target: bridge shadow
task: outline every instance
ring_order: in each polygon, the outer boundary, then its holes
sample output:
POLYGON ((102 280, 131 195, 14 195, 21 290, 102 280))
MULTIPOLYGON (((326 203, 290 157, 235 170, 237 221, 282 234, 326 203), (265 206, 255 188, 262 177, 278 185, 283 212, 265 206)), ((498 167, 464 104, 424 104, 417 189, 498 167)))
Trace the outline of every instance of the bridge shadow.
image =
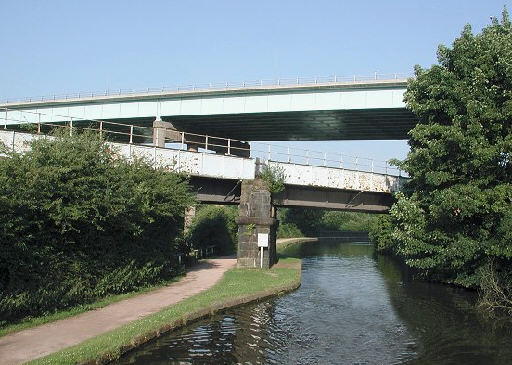
POLYGON ((226 260, 231 260, 236 259, 236 255, 227 255, 225 256, 215 256, 201 260, 195 264, 187 268, 187 272, 197 272, 199 271, 212 269, 221 267, 225 266, 221 263, 221 261, 226 260), (214 260, 216 261, 211 261, 214 260))

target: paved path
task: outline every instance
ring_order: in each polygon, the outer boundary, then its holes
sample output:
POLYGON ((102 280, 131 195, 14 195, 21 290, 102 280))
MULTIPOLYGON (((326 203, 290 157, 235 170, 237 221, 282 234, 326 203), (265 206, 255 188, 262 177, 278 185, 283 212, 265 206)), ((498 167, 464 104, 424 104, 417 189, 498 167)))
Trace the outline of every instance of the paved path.
POLYGON ((125 324, 151 314, 211 287, 219 281, 225 271, 235 266, 236 258, 225 258, 209 259, 193 267, 181 281, 145 294, 124 300, 99 309, 83 313, 79 315, 18 332, 0 338, 0 365, 19 364, 33 359, 38 358, 76 344, 105 332, 112 330, 125 324))

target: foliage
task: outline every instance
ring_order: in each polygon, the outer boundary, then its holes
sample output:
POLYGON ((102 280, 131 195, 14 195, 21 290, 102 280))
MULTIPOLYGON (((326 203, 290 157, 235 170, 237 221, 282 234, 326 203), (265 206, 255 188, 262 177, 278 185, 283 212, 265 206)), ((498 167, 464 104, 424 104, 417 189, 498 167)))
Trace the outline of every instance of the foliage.
POLYGON ((284 183, 285 177, 283 168, 279 166, 269 165, 263 165, 262 170, 260 174, 260 178, 265 182, 266 182, 269 192, 274 193, 278 193, 284 191, 285 187, 284 183))
POLYGON ((216 247, 219 253, 231 253, 236 250, 238 226, 236 222, 237 212, 237 208, 234 206, 208 205, 200 206, 187 233, 187 239, 191 244, 193 248, 205 248, 212 245, 216 247))
POLYGON ((323 215, 321 221, 321 225, 323 229, 328 230, 353 231, 369 231, 372 222, 376 221, 378 217, 377 215, 355 212, 333 211, 326 211, 323 215))
POLYGON ((373 220, 369 226, 369 238, 371 242, 375 243, 377 251, 381 253, 387 253, 391 251, 394 243, 392 238, 393 226, 390 215, 380 215, 377 219, 373 220))
POLYGON ((8 153, 8 158, 0 158, 0 244, 0 321, 13 320, 29 315, 36 315, 89 302, 106 295, 122 293, 174 277, 178 271, 175 254, 178 249, 174 240, 180 233, 183 222, 184 207, 194 203, 187 181, 178 175, 161 170, 155 170, 146 162, 139 160, 129 163, 115 153, 104 141, 89 133, 69 135, 62 133, 54 139, 42 139, 31 142, 31 151, 24 154, 8 153))
POLYGON ((481 269, 490 258, 501 267, 510 267, 512 256, 512 165, 511 160, 512 138, 512 28, 506 10, 501 22, 495 19, 480 34, 474 35, 469 25, 465 27, 460 37, 455 40, 452 48, 440 46, 438 52, 439 64, 427 69, 416 67, 416 78, 410 80, 405 98, 408 108, 417 116, 418 124, 410 133, 410 153, 399 166, 411 176, 403 193, 397 196, 397 203, 391 208, 393 250, 405 259, 407 264, 420 270, 428 277, 469 287, 479 286, 481 269))
POLYGON ((371 223, 376 220, 378 216, 364 213, 352 212, 335 211, 313 208, 282 208, 278 209, 279 228, 278 233, 278 238, 301 237, 306 235, 313 236, 325 233, 325 231, 368 231, 371 223))
POLYGON ((281 223, 280 221, 278 228, 277 235, 278 238, 288 238, 303 237, 304 235, 301 230, 297 227, 297 225, 293 223, 285 222, 281 223))
POLYGON ((291 207, 289 208, 284 208, 278 209, 278 218, 280 222, 280 225, 285 224, 290 224, 294 226, 302 232, 302 235, 314 235, 318 230, 324 211, 320 209, 308 208, 291 207))
POLYGON ((486 313, 493 317, 503 317, 510 320, 512 316, 512 272, 509 270, 497 267, 493 261, 490 261, 480 269, 480 274, 481 278, 480 285, 480 296, 478 306, 486 313))
POLYGON ((127 293, 110 295, 89 303, 84 304, 67 309, 60 310, 50 313, 46 313, 41 316, 31 317, 27 317, 20 321, 1 327, 0 328, 0 337, 44 324, 71 317, 89 311, 105 307, 111 304, 139 295, 150 292, 178 281, 183 278, 184 275, 178 275, 169 280, 161 281, 154 285, 145 286, 139 289, 127 293))

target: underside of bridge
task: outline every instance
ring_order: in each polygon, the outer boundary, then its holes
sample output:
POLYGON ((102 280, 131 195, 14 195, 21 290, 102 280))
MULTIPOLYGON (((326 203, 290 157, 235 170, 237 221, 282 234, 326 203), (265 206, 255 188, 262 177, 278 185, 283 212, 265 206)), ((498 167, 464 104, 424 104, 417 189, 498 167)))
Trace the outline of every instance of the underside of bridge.
POLYGON ((251 141, 268 141, 301 140, 305 141, 320 140, 394 140, 407 139, 407 132, 416 125, 416 119, 408 110, 401 108, 384 108, 380 109, 306 111, 296 112, 254 113, 223 115, 195 116, 191 115, 186 116, 162 117, 163 120, 171 121, 177 129, 194 133, 251 141))
MULTIPOLYGON (((416 125, 416 120, 413 114, 404 108, 383 108, 377 109, 325 110, 313 111, 262 113, 253 113, 210 115, 160 116, 163 121, 172 123, 175 128, 180 131, 245 141, 309 141, 332 140, 402 140, 408 138, 407 133, 416 125)), ((152 127, 154 118, 134 118, 130 119, 114 119, 109 121, 126 124, 132 124, 145 127, 152 127)), ((87 125, 88 121, 75 121, 76 124, 83 124, 87 125)), ((141 129, 138 133, 144 133, 141 129)))
MULTIPOLYGON (((275 207, 306 207, 350 211, 372 213, 384 213, 388 211, 393 202, 393 198, 391 194, 385 193, 345 190, 303 186, 286 185, 284 191, 273 196, 272 202, 275 207)), ((238 205, 240 202, 242 181, 237 180, 219 179, 195 177, 191 177, 190 183, 197 194, 197 200, 202 203, 213 204, 219 204, 238 205)))

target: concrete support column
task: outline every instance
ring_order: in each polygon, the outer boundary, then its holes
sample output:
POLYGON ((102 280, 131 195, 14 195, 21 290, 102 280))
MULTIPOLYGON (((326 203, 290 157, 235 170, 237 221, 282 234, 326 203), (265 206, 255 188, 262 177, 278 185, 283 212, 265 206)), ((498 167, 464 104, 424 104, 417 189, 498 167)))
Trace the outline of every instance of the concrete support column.
POLYGON ((165 147, 165 142, 181 142, 181 135, 179 131, 174 128, 173 124, 169 122, 165 122, 157 118, 153 123, 153 145, 159 147, 165 147))
POLYGON ((274 210, 272 207, 271 194, 267 189, 264 182, 259 179, 242 181, 240 202, 237 221, 238 225, 238 235, 237 266, 245 268, 269 268, 277 262, 276 245, 276 237, 278 222, 274 216, 274 210), (268 247, 263 248, 263 260, 261 260, 261 249, 258 245, 258 238, 259 234, 268 235, 268 247))
POLYGON ((236 156, 250 158, 250 144, 246 142, 223 138, 199 135, 188 132, 182 132, 176 129, 172 122, 165 122, 158 118, 153 123, 153 145, 159 147, 165 147, 165 142, 185 143, 187 150, 191 152, 198 152, 199 148, 203 148, 218 153, 234 155, 236 156))

